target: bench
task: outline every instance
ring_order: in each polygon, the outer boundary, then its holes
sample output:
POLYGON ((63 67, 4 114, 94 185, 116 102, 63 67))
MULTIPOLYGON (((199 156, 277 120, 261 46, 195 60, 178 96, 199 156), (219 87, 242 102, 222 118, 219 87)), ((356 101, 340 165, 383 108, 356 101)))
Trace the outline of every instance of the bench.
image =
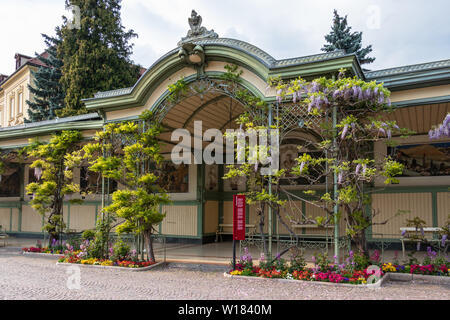
POLYGON ((400 240, 402 244, 402 250, 403 258, 405 258, 405 242, 416 242, 418 243, 424 240, 432 242, 437 242, 438 244, 441 240, 437 236, 442 230, 443 232, 442 228, 436 227, 424 227, 423 230, 424 235, 422 235, 421 229, 414 227, 401 227, 400 230, 402 233, 405 232, 404 236, 400 237, 400 240), (411 232, 413 234, 411 237, 411 232), (407 235, 410 234, 410 236, 407 235))
POLYGON ((5 231, 4 233, 2 226, 0 224, 0 240, 3 240, 3 246, 6 246, 7 244, 8 234, 7 235, 5 231))
MULTIPOLYGON (((297 229, 310 229, 314 230, 325 229, 334 229, 334 226, 330 225, 326 226, 319 226, 315 224, 292 224, 291 226, 295 233, 296 228, 297 229)), ((327 236, 324 234, 310 234, 304 233, 306 234, 299 234, 298 236, 302 238, 324 238, 327 236)), ((328 237, 332 237, 333 233, 332 232, 328 234, 328 237)))
MULTIPOLYGON (((215 242, 218 242, 219 237, 221 238, 221 242, 223 240, 222 237, 222 235, 233 235, 233 224, 219 224, 217 229, 216 232, 216 238, 215 242)), ((247 231, 246 232, 246 236, 250 235, 255 228, 256 230, 256 225, 250 224, 246 224, 245 226, 247 231)))

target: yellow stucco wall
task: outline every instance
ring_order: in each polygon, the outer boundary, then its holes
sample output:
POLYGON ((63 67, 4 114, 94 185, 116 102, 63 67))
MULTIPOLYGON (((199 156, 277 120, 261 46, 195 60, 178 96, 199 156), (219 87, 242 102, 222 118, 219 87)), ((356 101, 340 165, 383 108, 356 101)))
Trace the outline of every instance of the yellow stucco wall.
POLYGON ((170 235, 197 236, 197 206, 181 206, 174 205, 170 206, 163 206, 162 211, 166 213, 166 217, 162 223, 161 230, 163 234, 170 235))
MULTIPOLYGON (((390 194, 374 194, 372 198, 372 207, 375 211, 377 215, 374 218, 374 222, 379 223, 389 219, 388 223, 384 225, 375 225, 371 228, 373 233, 383 234, 384 237, 393 238, 399 238, 401 233, 400 228, 402 227, 406 227, 408 219, 412 219, 415 217, 419 217, 426 222, 427 227, 432 227, 432 193, 392 193, 390 194), (398 210, 410 211, 411 212, 396 216, 398 210)), ((374 235, 374 238, 381 237, 378 235, 374 235)))
POLYGON ((391 93, 391 101, 394 102, 413 100, 426 98, 437 97, 445 96, 450 95, 450 85, 439 85, 441 86, 436 86, 406 90, 396 91, 391 93))
POLYGON ((219 202, 217 201, 206 201, 204 209, 204 233, 215 233, 217 229, 218 225, 219 207, 219 202))
POLYGON ((0 106, 1 111, 0 126, 4 127, 18 125, 24 123, 24 117, 27 117, 28 106, 25 100, 31 100, 32 97, 27 85, 32 84, 33 77, 31 71, 37 68, 26 65, 20 71, 15 74, 4 83, 2 85, 3 92, 0 96, 0 106), (19 113, 18 106, 19 108, 19 94, 22 93, 22 112, 19 113), (14 106, 12 114, 11 113, 11 98, 14 98, 14 106))

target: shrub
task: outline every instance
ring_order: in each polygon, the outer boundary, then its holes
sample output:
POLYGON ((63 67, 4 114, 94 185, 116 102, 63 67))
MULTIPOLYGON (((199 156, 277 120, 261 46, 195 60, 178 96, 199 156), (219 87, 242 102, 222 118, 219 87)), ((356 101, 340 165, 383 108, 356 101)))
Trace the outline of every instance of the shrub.
POLYGON ((130 253, 130 246, 125 242, 121 239, 120 239, 114 244, 113 249, 112 260, 126 260, 128 257, 130 253))
POLYGON ((82 234, 81 238, 83 239, 81 240, 93 240, 95 237, 95 231, 91 230, 85 230, 82 234))

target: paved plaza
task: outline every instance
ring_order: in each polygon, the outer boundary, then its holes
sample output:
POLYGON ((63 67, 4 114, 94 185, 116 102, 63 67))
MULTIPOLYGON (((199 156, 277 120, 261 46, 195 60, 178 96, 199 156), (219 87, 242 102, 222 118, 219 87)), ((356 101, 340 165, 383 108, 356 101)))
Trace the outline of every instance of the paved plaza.
POLYGON ((116 270, 81 268, 81 278, 80 289, 68 289, 68 267, 55 265, 57 259, 25 256, 21 255, 17 247, 0 248, 0 299, 14 300, 19 299, 29 300, 38 299, 49 300, 58 299, 79 300, 102 299, 115 299, 119 300, 136 299, 166 300, 179 299, 183 300, 224 299, 246 299, 259 300, 264 299, 289 300, 332 299, 355 300, 394 299, 420 299, 431 300, 435 299, 450 300, 450 287, 430 284, 389 282, 380 289, 373 289, 332 286, 325 286, 304 282, 285 282, 266 280, 229 279, 223 276, 226 266, 205 266, 171 263, 166 267, 143 272, 132 272, 124 270, 116 270))

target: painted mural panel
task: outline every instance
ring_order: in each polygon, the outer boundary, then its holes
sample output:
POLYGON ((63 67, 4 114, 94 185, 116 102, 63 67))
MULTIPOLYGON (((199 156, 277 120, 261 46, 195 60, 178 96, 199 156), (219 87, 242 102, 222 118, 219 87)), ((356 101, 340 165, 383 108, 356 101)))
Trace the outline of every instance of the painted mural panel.
POLYGON ((160 168, 155 168, 156 173, 160 178, 158 184, 169 193, 189 193, 189 166, 185 164, 176 165, 170 161, 164 161, 160 168))
POLYGON ((397 161, 405 165, 405 169, 403 173, 402 177, 438 176, 450 176, 450 142, 445 142, 441 143, 422 144, 406 145, 402 145, 388 148, 388 154, 397 161))
POLYGON ((20 170, 18 165, 10 163, 12 164, 6 164, 5 168, 3 172, 0 176, 0 197, 20 197, 20 170))

